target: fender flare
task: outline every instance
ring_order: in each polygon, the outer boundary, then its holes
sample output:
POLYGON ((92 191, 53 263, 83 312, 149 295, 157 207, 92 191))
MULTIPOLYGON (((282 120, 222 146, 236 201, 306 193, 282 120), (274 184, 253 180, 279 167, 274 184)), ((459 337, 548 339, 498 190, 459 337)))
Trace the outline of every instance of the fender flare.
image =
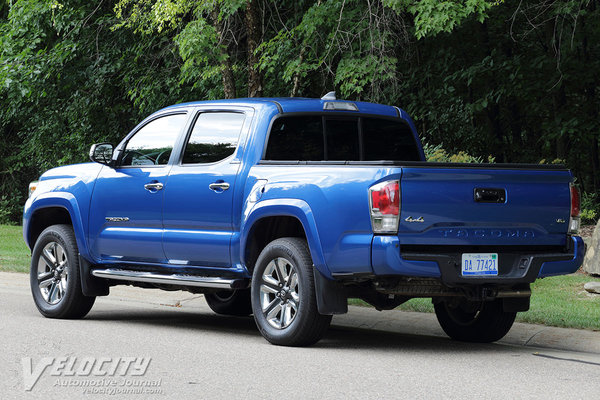
POLYGON ((23 227, 25 240, 31 249, 35 243, 29 243, 29 226, 34 215, 38 211, 48 208, 62 208, 66 210, 70 216, 79 251, 82 256, 89 258, 89 250, 85 236, 82 218, 79 210, 79 206, 77 200, 73 194, 66 192, 50 192, 39 195, 27 210, 24 216, 23 227))
POLYGON ((32 219, 36 212, 48 208, 61 208, 66 210, 70 217, 79 252, 79 266, 82 291, 85 296, 103 296, 109 294, 108 284, 94 277, 90 274, 91 264, 88 260, 90 260, 89 250, 85 236, 82 219, 77 200, 73 194, 66 192, 49 192, 43 194, 36 198, 29 208, 25 211, 23 222, 23 234, 26 242, 31 249, 35 243, 29 243, 29 230, 32 219))
POLYGON ((299 220, 304 230, 315 268, 325 276, 331 279, 332 277, 330 272, 326 265, 314 215, 310 207, 305 201, 297 199, 273 199, 271 200, 265 200, 257 203, 244 220, 241 230, 240 253, 241 259, 245 264, 245 250, 250 232, 255 223, 264 218, 269 217, 286 216, 293 217, 299 220))
POLYGON ((318 313, 325 315, 342 314, 347 312, 347 296, 344 286, 340 283, 334 280, 326 264, 313 212, 310 207, 305 201, 297 199, 274 199, 259 202, 250 212, 241 228, 241 241, 240 245, 241 259, 245 264, 245 250, 250 232, 255 223, 264 217, 285 216, 293 217, 299 220, 304 230, 313 262, 314 268, 313 272, 314 276, 318 313))

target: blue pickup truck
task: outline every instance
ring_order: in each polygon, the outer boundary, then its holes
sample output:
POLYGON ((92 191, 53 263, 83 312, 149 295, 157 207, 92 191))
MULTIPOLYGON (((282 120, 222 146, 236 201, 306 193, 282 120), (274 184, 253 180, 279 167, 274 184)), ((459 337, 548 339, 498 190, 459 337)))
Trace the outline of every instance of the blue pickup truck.
POLYGON ((346 313, 348 298, 360 298, 379 310, 392 309, 413 298, 431 298, 441 327, 453 339, 474 342, 494 342, 510 330, 517 312, 529 310, 530 284, 538 278, 575 272, 582 263, 584 245, 577 233, 579 226, 579 195, 570 170, 554 165, 427 163, 413 122, 403 110, 392 106, 338 100, 331 93, 320 99, 259 98, 186 103, 164 108, 145 119, 116 146, 104 142, 91 146, 89 163, 60 167, 47 171, 31 185, 23 222, 24 239, 32 250, 31 287, 35 303, 42 315, 52 318, 81 318, 89 312, 97 296, 109 295, 109 287, 120 284, 203 293, 210 307, 218 314, 245 316, 253 314, 260 333, 273 344, 298 346, 314 344, 324 335, 334 314, 346 313))

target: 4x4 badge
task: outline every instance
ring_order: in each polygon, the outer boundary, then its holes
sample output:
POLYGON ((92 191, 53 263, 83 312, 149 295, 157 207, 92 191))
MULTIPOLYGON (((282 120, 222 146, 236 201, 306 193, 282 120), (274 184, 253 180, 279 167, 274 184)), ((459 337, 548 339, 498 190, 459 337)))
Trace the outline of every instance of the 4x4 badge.
POLYGON ((415 220, 412 216, 408 216, 405 220, 407 222, 416 222, 421 223, 425 222, 423 217, 421 216, 416 219, 415 220))

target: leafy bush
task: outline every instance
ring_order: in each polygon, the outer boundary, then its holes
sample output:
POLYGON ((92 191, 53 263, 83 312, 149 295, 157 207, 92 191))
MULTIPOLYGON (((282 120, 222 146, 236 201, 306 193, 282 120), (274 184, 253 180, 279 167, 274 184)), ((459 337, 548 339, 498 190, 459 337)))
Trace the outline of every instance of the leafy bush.
POLYGON ((597 192, 583 192, 581 195, 581 224, 596 224, 600 213, 600 199, 597 192))
POLYGON ((7 225, 12 225, 14 222, 13 214, 15 213, 15 202, 10 200, 7 196, 0 196, 0 225, 4 224, 7 225))
POLYGON ((473 156, 464 151, 460 151, 454 154, 451 154, 440 145, 442 144, 434 145, 424 142, 423 146, 427 161, 432 162, 441 162, 464 163, 482 163, 486 162, 491 163, 495 162, 495 158, 490 155, 487 159, 480 157, 473 156))

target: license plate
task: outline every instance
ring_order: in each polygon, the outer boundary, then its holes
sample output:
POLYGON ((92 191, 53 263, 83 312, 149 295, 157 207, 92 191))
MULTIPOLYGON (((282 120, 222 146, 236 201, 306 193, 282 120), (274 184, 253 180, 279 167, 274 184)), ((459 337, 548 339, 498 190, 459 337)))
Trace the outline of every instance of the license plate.
POLYGON ((462 256, 462 276, 498 276, 498 253, 464 253, 462 256))

